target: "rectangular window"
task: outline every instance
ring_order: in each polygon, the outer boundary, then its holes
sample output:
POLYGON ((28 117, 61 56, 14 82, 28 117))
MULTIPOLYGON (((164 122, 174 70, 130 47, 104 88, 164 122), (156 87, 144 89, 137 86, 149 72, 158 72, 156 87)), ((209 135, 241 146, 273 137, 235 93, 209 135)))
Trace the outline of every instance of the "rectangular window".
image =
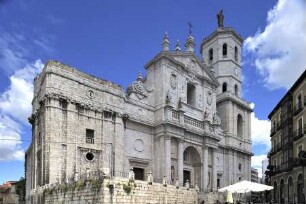
POLYGON ((112 116, 112 112, 108 111, 103 111, 104 118, 110 119, 112 116))
POLYGON ((196 106, 196 89, 194 85, 190 83, 188 83, 187 86, 187 104, 194 106, 196 106))
POLYGON ((90 144, 94 144, 94 130, 90 129, 86 129, 86 143, 90 144))
POLYGON ((242 167, 241 163, 239 163, 238 168, 241 172, 242 167))

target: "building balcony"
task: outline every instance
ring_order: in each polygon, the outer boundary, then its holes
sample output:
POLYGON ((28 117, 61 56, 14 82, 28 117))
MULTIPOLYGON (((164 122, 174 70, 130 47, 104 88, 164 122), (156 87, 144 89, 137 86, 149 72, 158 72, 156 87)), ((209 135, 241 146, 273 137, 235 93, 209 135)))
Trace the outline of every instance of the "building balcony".
POLYGON ((278 122, 277 125, 276 129, 277 131, 280 130, 282 126, 281 122, 278 122))
POLYGON ((294 132, 294 135, 293 140, 295 141, 303 137, 306 133, 305 128, 305 123, 304 126, 304 130, 303 132, 302 128, 300 128, 294 132))
POLYGON ((297 104, 296 104, 293 109, 293 112, 294 116, 301 112, 303 110, 303 106, 301 102, 297 104))
POLYGON ((276 132, 276 128, 271 128, 270 137, 272 137, 276 132))

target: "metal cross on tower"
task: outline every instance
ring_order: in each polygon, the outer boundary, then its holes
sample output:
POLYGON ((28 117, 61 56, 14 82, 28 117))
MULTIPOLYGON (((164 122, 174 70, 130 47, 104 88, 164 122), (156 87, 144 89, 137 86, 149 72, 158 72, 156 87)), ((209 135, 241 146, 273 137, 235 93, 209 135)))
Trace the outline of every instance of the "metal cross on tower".
POLYGON ((189 23, 188 21, 189 31, 190 36, 192 33, 192 28, 193 26, 190 21, 189 23))

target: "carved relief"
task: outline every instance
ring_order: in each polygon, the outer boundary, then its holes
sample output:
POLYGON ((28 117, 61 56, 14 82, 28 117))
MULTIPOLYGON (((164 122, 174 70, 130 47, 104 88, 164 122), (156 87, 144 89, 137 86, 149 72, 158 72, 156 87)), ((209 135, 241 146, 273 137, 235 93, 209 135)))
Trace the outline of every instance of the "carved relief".
POLYGON ((153 90, 152 88, 148 88, 144 82, 144 80, 141 75, 140 73, 139 73, 136 81, 131 84, 127 89, 127 93, 128 97, 131 93, 135 93, 135 94, 139 99, 143 99, 143 98, 147 97, 148 92, 152 92, 153 90))
POLYGON ((175 74, 171 74, 170 81, 170 85, 172 89, 176 89, 176 82, 177 84, 176 79, 176 75, 175 74))
POLYGON ((187 65, 187 67, 190 71, 195 72, 197 72, 197 69, 195 60, 191 59, 189 59, 189 61, 187 65))
POLYGON ((90 99, 93 99, 94 97, 94 91, 92 90, 88 90, 87 95, 90 99))
POLYGON ((134 147, 136 151, 141 152, 144 150, 144 142, 140 139, 136 139, 134 143, 134 147))

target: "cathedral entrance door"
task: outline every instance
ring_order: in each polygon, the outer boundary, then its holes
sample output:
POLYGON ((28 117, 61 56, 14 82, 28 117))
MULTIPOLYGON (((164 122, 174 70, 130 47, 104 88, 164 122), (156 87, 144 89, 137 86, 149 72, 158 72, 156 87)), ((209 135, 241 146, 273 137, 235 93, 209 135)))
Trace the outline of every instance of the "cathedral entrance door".
POLYGON ((190 185, 191 178, 190 180, 191 176, 190 178, 191 172, 190 171, 184 170, 183 173, 183 185, 184 187, 188 179, 189 183, 190 185))
POLYGON ((135 180, 144 180, 144 170, 145 169, 141 168, 134 167, 133 170, 135 174, 135 180))

